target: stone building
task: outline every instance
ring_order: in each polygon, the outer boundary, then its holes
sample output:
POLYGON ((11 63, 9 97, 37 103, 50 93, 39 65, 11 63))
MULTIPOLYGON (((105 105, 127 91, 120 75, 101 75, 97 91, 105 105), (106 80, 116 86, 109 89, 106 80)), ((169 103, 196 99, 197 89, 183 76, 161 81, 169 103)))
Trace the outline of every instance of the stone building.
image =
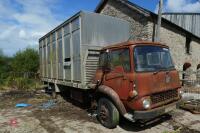
MULTIPOLYGON (((158 15, 139 6, 126 0, 102 0, 97 7, 95 11, 95 12, 111 16, 120 18, 128 21, 131 25, 131 39, 136 40, 141 40, 154 41, 155 39, 156 30, 157 22, 158 15)), ((169 46, 175 65, 178 70, 182 71, 185 63, 191 63, 193 71, 197 69, 197 65, 200 64, 200 37, 175 24, 164 18, 162 18, 162 23, 160 36, 161 40, 161 42, 169 46)))

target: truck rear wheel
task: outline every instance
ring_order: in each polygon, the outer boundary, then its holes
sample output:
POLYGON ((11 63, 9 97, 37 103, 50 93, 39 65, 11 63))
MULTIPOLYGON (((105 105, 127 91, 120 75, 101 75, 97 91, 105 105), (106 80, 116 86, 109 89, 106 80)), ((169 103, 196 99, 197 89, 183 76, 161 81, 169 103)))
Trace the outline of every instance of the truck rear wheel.
POLYGON ((98 119, 102 125, 106 127, 111 129, 116 127, 119 123, 119 112, 118 110, 113 103, 109 100, 105 98, 101 98, 98 102, 97 115, 98 119))

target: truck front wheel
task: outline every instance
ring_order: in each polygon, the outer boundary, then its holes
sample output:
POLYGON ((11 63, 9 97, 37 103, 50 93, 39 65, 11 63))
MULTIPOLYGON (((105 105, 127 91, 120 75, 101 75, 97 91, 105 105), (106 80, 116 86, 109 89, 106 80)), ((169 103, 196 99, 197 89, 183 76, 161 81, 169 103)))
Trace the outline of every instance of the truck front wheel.
POLYGON ((119 123, 119 112, 118 110, 113 103, 109 100, 105 98, 100 98, 98 102, 97 115, 98 119, 102 125, 106 127, 111 129, 116 127, 119 123))

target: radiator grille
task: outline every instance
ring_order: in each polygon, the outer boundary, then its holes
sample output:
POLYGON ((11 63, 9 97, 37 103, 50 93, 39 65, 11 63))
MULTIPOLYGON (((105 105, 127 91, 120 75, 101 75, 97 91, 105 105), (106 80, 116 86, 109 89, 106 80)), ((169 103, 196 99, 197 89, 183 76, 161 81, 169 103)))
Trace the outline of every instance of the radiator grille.
POLYGON ((175 88, 174 90, 170 90, 168 91, 155 94, 151 95, 151 100, 152 104, 155 104, 166 101, 167 100, 173 99, 178 97, 178 92, 175 88))

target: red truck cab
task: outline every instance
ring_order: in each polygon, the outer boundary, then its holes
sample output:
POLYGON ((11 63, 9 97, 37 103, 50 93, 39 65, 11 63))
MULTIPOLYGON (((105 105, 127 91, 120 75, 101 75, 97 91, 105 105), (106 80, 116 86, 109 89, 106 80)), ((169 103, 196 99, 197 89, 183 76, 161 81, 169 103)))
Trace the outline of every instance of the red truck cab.
POLYGON ((176 108, 176 104, 180 99, 179 89, 181 88, 178 71, 175 68, 169 51, 169 47, 160 43, 148 42, 140 42, 128 41, 130 42, 119 43, 121 44, 110 45, 102 49, 100 55, 99 63, 99 67, 96 72, 94 81, 95 87, 95 96, 98 103, 97 110, 97 114, 98 118, 102 125, 109 128, 113 128, 117 126, 119 119, 120 114, 126 118, 132 121, 141 120, 148 120, 169 112, 176 108))

